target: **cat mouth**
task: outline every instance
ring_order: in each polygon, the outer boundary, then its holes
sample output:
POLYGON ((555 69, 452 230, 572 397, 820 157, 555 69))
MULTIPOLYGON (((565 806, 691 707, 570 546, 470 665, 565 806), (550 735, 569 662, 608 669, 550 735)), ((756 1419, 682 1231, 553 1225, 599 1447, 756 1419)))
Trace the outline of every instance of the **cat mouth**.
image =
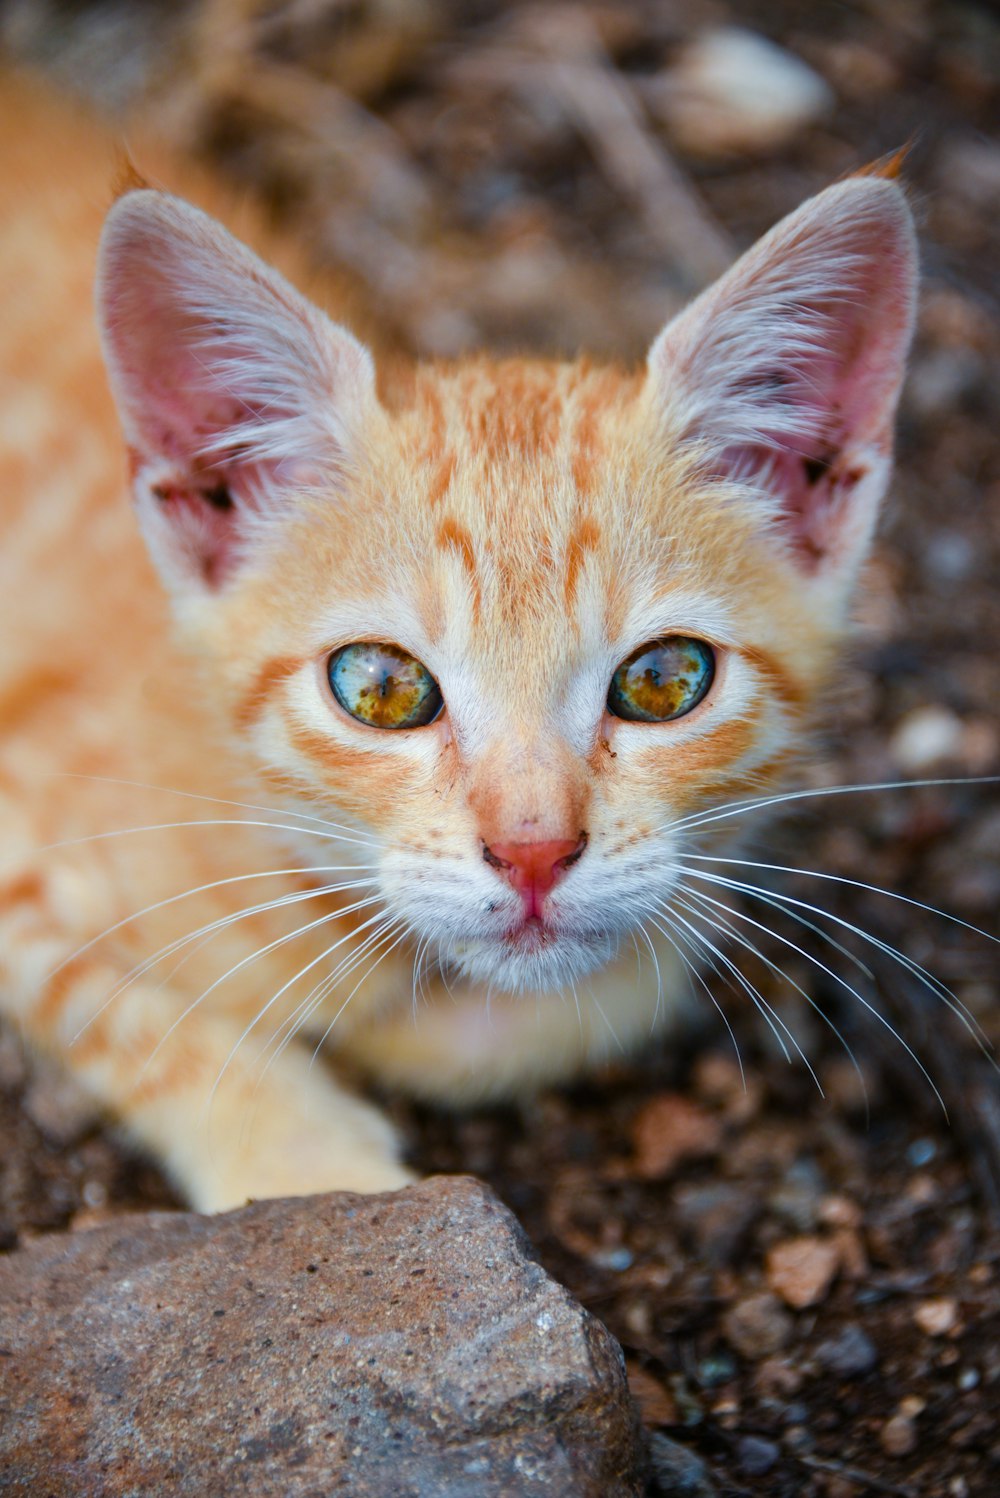
POLYGON ((532 916, 523 920, 520 924, 510 930, 502 939, 504 945, 519 953, 537 953, 553 946, 560 940, 559 934, 541 918, 532 916))
POLYGON ((514 993, 533 990, 549 992, 558 990, 600 968, 613 958, 617 945, 611 933, 599 932, 580 933, 562 930, 538 917, 532 917, 495 934, 481 936, 452 946, 446 960, 447 966, 461 978, 488 983, 497 990, 514 993))

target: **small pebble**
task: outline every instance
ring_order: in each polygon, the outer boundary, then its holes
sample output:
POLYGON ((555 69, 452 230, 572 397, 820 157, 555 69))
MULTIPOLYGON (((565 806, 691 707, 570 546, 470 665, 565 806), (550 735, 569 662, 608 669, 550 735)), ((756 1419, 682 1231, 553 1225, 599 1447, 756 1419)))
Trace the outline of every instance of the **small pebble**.
POLYGON ((858 1229, 862 1222, 862 1214, 857 1204, 846 1195, 832 1194, 822 1198, 818 1208, 818 1220, 831 1228, 858 1229))
POLYGON ((722 1132, 719 1119, 699 1105, 679 1094, 664 1093, 650 1099, 638 1112, 632 1124, 632 1136, 636 1173, 647 1179, 656 1179, 669 1175, 682 1161, 714 1154, 721 1145, 722 1132))
POLYGON ((833 105, 833 94, 826 82, 797 57, 757 33, 737 27, 722 27, 704 32, 684 47, 661 83, 655 102, 676 139, 685 149, 702 156, 755 153, 773 150, 799 134, 803 127, 825 115, 833 105))
POLYGON ((746 1475, 754 1477, 764 1475, 771 1470, 779 1459, 780 1451, 776 1444, 766 1439, 754 1436, 745 1436, 739 1441, 737 1447, 737 1459, 742 1470, 746 1475))
POLYGON ((910 1144, 906 1153, 908 1163, 916 1168, 922 1168, 933 1160, 937 1151, 936 1142, 930 1139, 919 1139, 910 1144))
POLYGON ((94 1128, 101 1118, 101 1110, 94 1100, 71 1076, 59 1072, 47 1063, 36 1063, 36 1074, 24 1095, 22 1104, 25 1112, 49 1143, 59 1148, 65 1148, 76 1143, 94 1128))
POLYGON ((868 1335, 858 1323, 849 1323, 833 1336, 820 1344, 816 1351, 816 1357, 822 1366, 839 1378, 848 1379, 861 1376, 871 1371, 877 1366, 878 1358, 877 1349, 868 1335))
POLYGON ((637 1364, 629 1361, 627 1365, 627 1375, 629 1388, 645 1426, 677 1425, 679 1420, 676 1402, 670 1392, 654 1376, 637 1364))
POLYGON ((788 1427, 805 1424, 809 1417, 809 1407, 803 1401, 794 1401, 787 1406, 784 1416, 784 1422, 788 1427))
POLYGON ((619 1246, 609 1250, 598 1250, 590 1255, 591 1261, 597 1266, 619 1272, 623 1272, 632 1266, 634 1259, 633 1253, 626 1247, 619 1246))
POLYGON ((861 1280, 867 1273, 869 1268, 867 1254, 860 1234, 856 1231, 844 1229, 833 1234, 833 1241, 837 1250, 841 1271, 848 1279, 861 1280))
POLYGON ((82 1200, 87 1208, 94 1210, 98 1210, 106 1206, 108 1197, 108 1191, 105 1183, 95 1180, 86 1180, 83 1185, 81 1191, 82 1200))
POLYGON ((802 1309, 820 1302, 827 1294, 839 1267, 839 1255, 835 1244, 818 1237, 806 1235, 778 1242, 767 1254, 767 1276, 770 1287, 793 1309, 802 1309))
POLYGON ((945 708, 932 704, 915 709, 906 715, 896 727, 889 744, 889 752, 900 770, 909 774, 921 774, 957 757, 962 743, 963 723, 957 715, 945 708))
POLYGON ((761 1399, 778 1401, 786 1399, 798 1392, 802 1384, 802 1373, 787 1360, 774 1357, 766 1359, 759 1364, 754 1375, 753 1385, 756 1393, 761 1399))
POLYGON ((726 1352, 722 1351, 705 1357, 699 1361, 697 1373, 699 1383, 704 1388, 714 1388, 732 1379, 737 1371, 732 1357, 726 1352))
POLYGON ((962 1370, 959 1375, 957 1381, 957 1386, 961 1392, 968 1392, 977 1387, 980 1381, 980 1376, 979 1371, 975 1368, 970 1367, 962 1370))
POLYGON ((702 1098, 711 1103, 726 1103, 735 1093, 742 1093, 745 1089, 744 1077, 736 1061, 717 1051, 709 1051, 696 1059, 693 1066, 692 1077, 694 1088, 702 1098))
POLYGON ((793 1450, 799 1452, 811 1450, 815 1444, 814 1439, 808 1428, 803 1424, 788 1425, 783 1437, 785 1444, 793 1450))
POLYGON ((888 1455, 898 1457, 908 1455, 915 1449, 917 1442, 917 1434, 914 1420, 898 1412, 883 1424, 880 1434, 880 1440, 883 1448, 888 1455))
POLYGON ((754 1361, 772 1355, 786 1346, 792 1335, 793 1321, 776 1295, 766 1292, 743 1298, 726 1312, 722 1324, 724 1335, 737 1352, 747 1360, 754 1361))
POLYGON ((718 1498, 718 1489, 705 1462, 694 1452, 682 1444, 654 1431, 648 1442, 650 1461, 656 1492, 666 1498, 718 1498))
POLYGON ((958 1308, 957 1301, 952 1297, 937 1297, 922 1301, 914 1310, 914 1320, 921 1331, 929 1336, 936 1337, 945 1335, 952 1331, 957 1324, 958 1308))

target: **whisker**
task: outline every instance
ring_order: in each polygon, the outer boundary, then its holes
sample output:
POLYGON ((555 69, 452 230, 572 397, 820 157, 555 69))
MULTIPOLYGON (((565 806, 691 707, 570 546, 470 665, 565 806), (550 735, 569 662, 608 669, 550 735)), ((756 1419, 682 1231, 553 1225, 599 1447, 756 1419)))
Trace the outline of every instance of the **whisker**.
MULTIPOLYGON (((327 957, 341 945, 358 933, 354 931, 345 934, 329 947, 301 967, 267 1001, 257 1012, 233 1045, 213 1083, 205 1105, 206 1109, 210 1108, 216 1093, 229 1067, 240 1049, 254 1029, 276 1002, 303 976, 327 957)), ((273 1035, 256 1060, 256 1065, 261 1061, 275 1038, 298 1012, 301 1004, 273 1035)), ((360 929, 381 919, 385 912, 379 912, 364 923, 360 929)), ((257 1087, 261 1084, 262 1077, 258 1080, 257 1087)))
MULTIPOLYGON (((885 1027, 912 1059, 929 1084, 942 1109, 944 1116, 948 1119, 948 1112, 942 1096, 929 1073, 913 1049, 878 1009, 842 977, 813 954, 800 949, 804 957, 823 971, 861 1003, 864 1008, 885 1027)), ((695 876, 753 896, 756 892, 755 887, 720 876, 695 871, 691 871, 695 876)), ((807 909, 840 923, 840 919, 827 912, 819 911, 811 905, 805 905, 807 909)), ((805 902, 793 901, 792 897, 782 896, 778 898, 797 904, 805 902)), ((860 928, 856 928, 858 935, 867 936, 860 928)), ((868 936, 870 940, 878 944, 878 939, 868 936)), ((902 959, 905 966, 908 959, 902 959)), ((779 936, 778 940, 787 940, 779 936)))
MULTIPOLYGON (((921 964, 889 943, 842 917, 781 892, 763 892, 756 885, 700 870, 688 870, 690 876, 748 894, 756 898, 766 897, 768 903, 780 908, 790 905, 806 909, 825 918, 869 943, 886 956, 897 962, 946 1005, 976 1042, 982 1052, 992 1061, 992 1042, 969 1009, 952 991, 921 964)), ((788 910, 790 917, 795 919, 794 911, 788 910)))
MULTIPOLYGON (((605 1024, 619 1052, 625 1056, 625 1050, 619 1037, 603 1008, 592 987, 588 992, 587 996, 597 1010, 605 1024)), ((575 982, 573 985, 574 997, 576 996, 575 982)))
POLYGON ((213 992, 233 975, 272 951, 321 925, 328 923, 354 911, 375 903, 381 897, 371 896, 343 909, 328 912, 290 933, 285 934, 242 958, 208 986, 197 998, 192 1001, 172 1023, 156 1045, 140 1071, 140 1078, 166 1042, 184 1020, 213 992))
POLYGON ((400 918, 387 915, 384 910, 378 913, 380 919, 384 918, 384 924, 377 926, 356 949, 348 951, 329 973, 319 980, 299 1008, 301 1019, 296 1021, 296 1030, 303 1028, 307 1025, 313 1014, 318 1011, 335 988, 359 967, 371 950, 393 926, 399 923, 400 918))
MULTIPOLYGON (((791 1029, 757 989, 715 943, 697 928, 691 927, 699 939, 714 952, 734 976, 764 1018, 772 1032, 786 1061, 791 1064, 791 1055, 780 1031, 784 1034, 810 1074, 821 1096, 825 1095, 819 1079, 791 1029)), ((707 916, 702 916, 715 931, 725 934, 716 922, 707 916)), ((671 908, 675 917, 685 925, 690 924, 678 913, 675 904, 671 908)))
MULTIPOLYGON (((295 1025, 289 1032, 284 1039, 271 1056, 260 1074, 259 1078, 254 1086, 253 1093, 253 1097, 251 1097, 251 1103, 255 1100, 263 1081, 271 1066, 278 1058, 278 1056, 283 1055, 284 1050, 292 1041, 295 1036, 303 1026, 299 1025, 295 1025)), ((364 978, 361 978, 355 986, 344 1001, 337 1013, 337 1019, 343 1013, 350 1001, 361 986, 361 983, 364 983, 364 978)), ((241 1129, 241 1137, 245 1142, 250 1128, 254 1116, 249 1112, 244 1120, 243 1129, 241 1129)), ((319 1053, 320 1048, 324 1042, 320 1040, 310 1059, 310 1071, 313 1066, 313 1062, 316 1061, 316 1057, 319 1053)), ((325 1033, 329 1035, 329 1031, 325 1033)), ((308 1021, 305 1019, 304 1023, 308 1021)), ((322 1038, 325 1040, 326 1036, 322 1038)))
POLYGON ((250 819, 223 818, 219 819, 199 819, 169 822, 117 829, 52 843, 39 848, 35 852, 47 852, 140 833, 191 827, 211 827, 228 826, 268 828, 297 835, 318 837, 325 840, 352 843, 367 847, 368 843, 357 837, 347 837, 340 833, 322 831, 307 827, 296 827, 283 823, 250 819))
POLYGON ((383 908, 373 919, 364 923, 358 930, 363 930, 377 921, 384 922, 373 930, 357 948, 347 952, 329 973, 325 974, 288 1018, 275 1032, 268 1044, 272 1045, 285 1027, 292 1026, 279 1044, 279 1053, 297 1033, 307 1026, 313 1015, 319 1009, 336 986, 347 978, 364 960, 369 953, 390 930, 403 924, 402 918, 398 916, 389 916, 383 908))
MULTIPOLYGON (((339 1019, 358 990, 371 976, 374 971, 409 935, 405 922, 395 939, 369 966, 345 999, 316 1044, 310 1062, 310 1067, 314 1064, 339 1019)), ((382 939, 385 940, 392 933, 391 928, 382 939)))
MULTIPOLYGON (((653 1016, 648 1034, 651 1036, 655 1034, 660 1015, 663 993, 662 976, 656 950, 641 920, 638 929, 649 951, 652 958, 657 979, 657 993, 653 1016)), ((641 958, 640 949, 633 933, 633 942, 641 972, 641 958)))
POLYGON ((351 970, 393 919, 382 907, 352 931, 345 934, 301 968, 268 1002, 258 1014, 258 1020, 271 1008, 272 1004, 298 980, 323 962, 347 942, 360 936, 363 931, 370 931, 358 947, 349 949, 334 965, 330 971, 323 974, 304 997, 275 1029, 254 1060, 258 1065, 277 1042, 279 1053, 296 1032, 303 1027, 341 977, 351 970), (372 925, 376 927, 375 931, 368 930, 372 925))
POLYGON ((946 786, 967 786, 999 783, 999 776, 978 776, 907 780, 892 782, 866 783, 804 789, 731 803, 724 808, 711 808, 703 812, 693 813, 672 823, 663 824, 657 831, 675 830, 699 826, 768 807, 807 799, 849 794, 946 786))
MULTIPOLYGON (((731 922, 722 915, 719 919, 731 938, 753 954, 781 979, 802 996, 813 1010, 823 1021, 844 1049, 859 1080, 865 1101, 866 1123, 870 1121, 870 1107, 866 1082, 862 1070, 852 1049, 843 1034, 817 1001, 780 966, 767 957, 756 944, 737 931, 731 922)), ((780 935, 768 927, 721 901, 685 886, 685 892, 700 905, 707 904, 732 917, 743 920, 770 936, 783 941, 780 935)), ((687 910, 692 908, 685 903, 687 910)))
MULTIPOLYGON (((817 923, 779 903, 777 899, 760 889, 757 894, 757 898, 794 922, 818 936, 854 966, 872 983, 876 982, 875 973, 864 961, 817 923)), ((689 893, 695 893, 690 886, 684 885, 689 893)), ((696 872, 688 870, 689 875, 696 872)))
MULTIPOLYGON (((132 923, 191 896, 211 891, 215 889, 237 883, 260 879, 283 877, 292 875, 340 872, 354 873, 377 872, 378 865, 360 865, 351 864, 339 866, 305 866, 249 873, 231 876, 193 887, 142 908, 109 926, 67 956, 47 974, 48 982, 67 966, 103 940, 132 923)), ((342 886, 329 886, 336 889, 342 886)))
POLYGON ((746 1076, 738 1042, 730 1021, 719 1001, 708 986, 697 962, 692 962, 678 944, 682 939, 700 959, 700 950, 693 941, 676 927, 667 908, 659 907, 660 916, 668 922, 672 930, 667 930, 653 914, 648 917, 654 926, 666 939, 677 954, 688 974, 700 984, 708 999, 719 1015, 728 1033, 733 1046, 739 1068, 743 1090, 747 1090, 746 1076))
POLYGON ((419 941, 414 955, 413 976, 412 1008, 415 1023, 417 1009, 419 1002, 430 1003, 426 990, 426 981, 429 975, 430 962, 431 940, 430 936, 424 935, 419 941))
MULTIPOLYGON (((573 999, 578 1023, 578 1030, 581 1040, 584 1041, 584 1033, 582 1021, 582 1014, 580 1006, 579 996, 575 978, 570 974, 569 981, 573 999)), ((538 997, 536 993, 536 1021, 539 1014, 538 1001, 538 997)))
POLYGON ((1000 944, 1000 938, 948 912, 909 896, 845 876, 793 866, 785 866, 765 862, 689 853, 678 856, 685 860, 693 859, 697 861, 800 875, 854 887, 870 893, 875 893, 930 913, 959 926, 991 942, 1000 944))
MULTIPOLYGON (((304 891, 295 891, 270 901, 257 903, 219 918, 167 943, 156 952, 138 963, 128 972, 94 1013, 89 1017, 72 1038, 71 1045, 76 1043, 86 1031, 106 1010, 119 995, 163 960, 192 942, 198 942, 197 946, 177 964, 168 976, 172 977, 185 961, 217 933, 243 920, 283 906, 347 890, 377 884, 372 878, 323 885, 304 891)), ((88 943, 81 952, 94 943, 88 943)))
POLYGON ((112 777, 87 775, 76 772, 65 772, 53 771, 61 778, 73 778, 96 783, 122 786, 171 794, 200 801, 258 811, 277 816, 289 816, 315 823, 323 827, 346 832, 375 844, 377 840, 359 829, 350 828, 320 816, 288 808, 278 808, 208 795, 178 788, 112 777))

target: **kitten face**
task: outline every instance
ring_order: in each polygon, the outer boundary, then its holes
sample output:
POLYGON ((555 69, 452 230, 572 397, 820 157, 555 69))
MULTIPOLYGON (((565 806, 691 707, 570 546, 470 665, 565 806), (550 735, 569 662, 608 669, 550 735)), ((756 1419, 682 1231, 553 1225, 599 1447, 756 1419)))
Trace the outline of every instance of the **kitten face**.
POLYGON ((729 792, 764 785, 790 745, 802 701, 815 689, 824 654, 821 629, 803 618, 802 590, 790 565, 778 587, 773 547, 729 499, 657 451, 643 384, 624 375, 521 364, 422 374, 410 404, 380 422, 341 502, 317 504, 289 529, 265 566, 214 603, 226 620, 225 680, 250 678, 249 706, 234 700, 260 757, 312 807, 348 815, 379 838, 381 881, 390 907, 462 972, 504 988, 553 988, 604 963, 671 887, 676 874, 674 821, 729 792), (445 709, 432 724, 411 730, 383 730, 355 721, 339 706, 329 686, 325 663, 340 646, 359 639, 393 642, 424 663, 441 688, 445 709), (607 711, 608 689, 616 666, 643 642, 675 634, 711 643, 718 666, 709 694, 691 713, 667 723, 628 722, 607 711), (489 854, 516 842, 584 845, 544 898, 542 920, 526 918, 524 901, 489 854), (578 458, 584 431, 589 447, 585 473, 578 458), (499 477, 489 455, 504 452, 499 477))
POLYGON ((461 974, 501 990, 553 990, 606 963, 669 896, 678 878, 686 817, 729 797, 758 794, 787 763, 832 658, 887 474, 891 424, 912 317, 914 262, 908 216, 899 189, 869 177, 832 189, 787 221, 656 340, 644 373, 520 361, 420 368, 376 394, 368 355, 201 215, 158 194, 134 193, 117 206, 106 239, 102 303, 109 363, 134 461, 140 518, 186 629, 206 655, 234 734, 251 745, 266 779, 308 811, 348 819, 376 838, 379 882, 390 912, 461 974), (380 729, 349 716, 331 689, 328 664, 341 647, 360 641, 390 643, 421 662, 441 690, 443 711, 420 728, 380 729), (676 635, 705 643, 716 665, 710 690, 691 711, 665 722, 628 721, 607 709, 614 670, 643 644, 676 635))

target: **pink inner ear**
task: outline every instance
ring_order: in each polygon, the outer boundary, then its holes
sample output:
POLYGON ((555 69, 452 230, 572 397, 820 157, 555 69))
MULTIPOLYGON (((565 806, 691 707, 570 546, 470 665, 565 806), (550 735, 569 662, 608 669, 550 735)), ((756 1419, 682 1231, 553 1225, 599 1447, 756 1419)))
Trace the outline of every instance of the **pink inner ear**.
MULTIPOLYGON (((817 350, 807 365, 790 376, 777 371, 737 383, 739 396, 757 398, 765 427, 767 410, 782 413, 773 431, 762 430, 759 442, 736 444, 723 450, 712 469, 720 476, 753 483, 779 499, 784 530, 805 570, 814 571, 836 548, 839 521, 844 508, 867 468, 861 460, 852 461, 845 452, 849 442, 857 450, 859 430, 865 423, 866 403, 870 396, 870 373, 833 350, 817 350)), ((852 330, 832 324, 838 333, 852 330)))
POLYGON ((867 468, 862 463, 849 461, 843 453, 811 457, 779 447, 749 446, 726 449, 714 471, 720 476, 749 482, 780 498, 782 527, 803 569, 808 572, 816 571, 823 561, 836 553, 843 513, 860 481, 866 476, 867 468))
POLYGON ((846 559, 869 535, 886 475, 895 411, 913 319, 916 275, 915 243, 906 201, 894 183, 872 178, 853 178, 819 195, 775 228, 673 324, 665 329, 649 354, 651 375, 682 414, 685 438, 704 447, 711 472, 750 485, 784 533, 804 569, 816 570, 827 560, 846 559))
POLYGON ((151 497, 172 528, 177 549, 186 557, 190 568, 197 571, 205 585, 213 589, 221 586, 234 570, 239 557, 237 520, 235 514, 235 503, 230 490, 223 481, 206 470, 201 484, 181 485, 169 482, 151 485, 151 497))
POLYGON ((879 329, 862 327, 854 307, 839 312, 822 309, 830 341, 787 374, 777 371, 737 383, 740 396, 747 399, 756 387, 763 428, 760 441, 726 447, 715 466, 720 475, 756 483, 780 501, 783 528, 804 570, 813 571, 836 553, 840 534, 854 491, 871 470, 870 457, 889 453, 899 373, 891 368, 891 350, 879 329), (772 430, 767 430, 767 412, 781 413, 772 430))
POLYGON ((374 394, 374 373, 368 352, 214 221, 190 205, 151 190, 138 190, 121 197, 109 215, 103 236, 98 283, 98 308, 108 369, 133 463, 134 485, 148 545, 173 585, 187 577, 216 587, 230 575, 253 539, 252 516, 280 518, 304 486, 321 481, 332 486, 344 471, 347 441, 374 394))

